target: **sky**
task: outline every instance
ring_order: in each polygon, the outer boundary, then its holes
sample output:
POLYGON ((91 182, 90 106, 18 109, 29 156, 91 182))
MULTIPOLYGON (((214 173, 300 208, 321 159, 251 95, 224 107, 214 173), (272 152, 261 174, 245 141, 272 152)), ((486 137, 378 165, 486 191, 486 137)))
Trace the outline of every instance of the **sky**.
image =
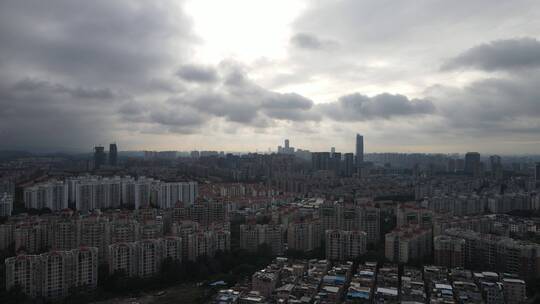
POLYGON ((411 152, 444 153, 473 151, 504 154, 540 154, 540 1, 446 0, 393 1, 325 0, 229 0, 147 1, 143 0, 87 1, 53 0, 2 0, 0 6, 0 149, 20 149, 34 151, 91 151, 94 146, 116 142, 121 150, 195 150, 260 151, 275 150, 287 137, 293 146, 314 151, 326 151, 335 146, 337 151, 353 152, 356 132, 364 135, 366 152, 411 152))

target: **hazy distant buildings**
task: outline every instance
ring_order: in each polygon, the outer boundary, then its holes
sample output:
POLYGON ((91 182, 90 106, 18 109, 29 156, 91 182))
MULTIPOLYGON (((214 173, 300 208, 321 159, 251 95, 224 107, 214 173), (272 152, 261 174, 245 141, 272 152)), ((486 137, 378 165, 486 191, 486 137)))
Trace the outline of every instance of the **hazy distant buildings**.
POLYGON ((345 153, 344 156, 344 176, 349 177, 351 177, 354 173, 354 154, 352 153, 345 153))
POLYGON ((284 142, 284 146, 278 146, 278 154, 294 154, 295 150, 295 148, 290 146, 290 144, 289 139, 285 139, 284 142))
POLYGON ((540 182, 540 163, 536 163, 535 168, 535 178, 536 182, 540 182))
POLYGON ((357 167, 361 167, 364 161, 364 140, 362 135, 358 134, 356 136, 356 165, 357 167))
POLYGON ((109 165, 112 166, 116 166, 117 164, 117 153, 118 155, 117 147, 116 143, 111 143, 109 147, 109 165))
POLYGON ((465 173, 472 176, 479 176, 481 171, 480 154, 477 152, 467 152, 465 156, 465 173))
POLYGON ((96 146, 94 149, 94 167, 95 169, 99 169, 104 165, 106 164, 106 154, 103 146, 96 146))
POLYGON ((313 171, 328 170, 330 169, 330 152, 313 152, 312 155, 312 167, 313 171))

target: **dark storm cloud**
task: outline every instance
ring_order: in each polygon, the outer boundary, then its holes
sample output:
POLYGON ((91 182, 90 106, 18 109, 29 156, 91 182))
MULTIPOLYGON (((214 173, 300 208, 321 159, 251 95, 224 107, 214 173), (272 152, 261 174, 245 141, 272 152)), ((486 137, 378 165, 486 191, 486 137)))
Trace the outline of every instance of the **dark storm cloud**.
POLYGON ((540 41, 532 38, 515 39, 498 40, 476 46, 471 48, 449 61, 442 66, 443 70, 449 70, 463 68, 473 68, 487 71, 504 70, 514 70, 540 67, 540 41))
POLYGON ((177 76, 187 81, 192 82, 213 82, 217 81, 218 77, 217 72, 213 68, 205 66, 193 65, 185 65, 181 67, 177 72, 177 76))
POLYGON ((330 40, 323 40, 312 34, 306 33, 298 33, 291 37, 291 42, 295 47, 303 49, 308 49, 317 50, 324 49, 330 47, 336 46, 338 44, 334 41, 330 40))
POLYGON ((97 89, 93 91, 56 84, 43 81, 27 80, 13 84, 0 83, 0 125, 0 136, 9 142, 9 148, 20 148, 41 150, 62 149, 76 150, 85 147, 89 148, 95 143, 108 141, 108 129, 114 126, 114 119, 107 109, 107 104, 98 99, 104 94, 110 102, 108 89, 97 89), (73 103, 73 96, 80 96, 82 92, 84 102, 73 103))
MULTIPOLYGON (((2 100, 1 125, 2 134, 11 138, 11 148, 52 149, 58 147, 88 148, 97 142, 114 139, 121 124, 132 121, 137 117, 144 122, 143 115, 130 115, 115 111, 134 96, 156 92, 175 93, 181 90, 181 86, 161 77, 177 63, 194 41, 189 21, 171 2, 125 1, 95 1, 77 2, 65 0, 41 1, 23 1, 7 0, 2 2, 0 12, 0 80, 2 100), (183 43, 186 48, 176 50, 173 43, 183 43)), ((156 120, 171 121, 156 115, 156 120)), ((130 130, 139 128, 134 124, 130 130)))
POLYGON ((403 95, 394 95, 386 93, 381 94, 371 97, 357 93, 340 97, 337 101, 319 105, 321 112, 324 113, 334 120, 343 121, 363 121, 379 119, 388 119, 393 117, 432 114, 435 112, 435 106, 431 101, 420 99, 410 99, 403 95))

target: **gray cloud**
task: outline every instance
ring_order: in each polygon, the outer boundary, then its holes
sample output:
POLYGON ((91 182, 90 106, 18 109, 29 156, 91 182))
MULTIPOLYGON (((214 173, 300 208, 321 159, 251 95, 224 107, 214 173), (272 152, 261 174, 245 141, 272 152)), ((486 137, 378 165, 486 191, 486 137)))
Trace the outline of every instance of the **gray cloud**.
POLYGON ((192 82, 203 82, 201 83, 209 82, 213 82, 217 81, 218 77, 217 72, 212 68, 207 66, 191 65, 182 65, 177 72, 177 76, 187 81, 192 82))
POLYGON ((357 93, 340 97, 338 101, 319 105, 321 111, 333 119, 340 121, 364 121, 378 119, 389 119, 393 117, 432 114, 435 112, 435 106, 431 101, 420 99, 410 99, 403 95, 394 95, 385 93, 370 97, 357 93))
MULTIPOLYGON (((156 98, 146 98, 146 94, 174 94, 181 90, 180 86, 163 78, 172 66, 176 66, 196 40, 192 34, 189 20, 171 2, 121 1, 112 2, 103 0, 77 3, 65 0, 41 1, 23 1, 7 0, 2 2, 0 13, 0 75, 2 118, 0 124, 2 135, 13 139, 10 143, 10 148, 54 149, 60 147, 87 149, 95 143, 115 139, 123 124, 132 122, 138 119, 143 123, 148 118, 143 114, 116 112, 118 108, 131 100, 133 95, 153 103, 156 98), (174 43, 183 43, 183 49, 174 49, 174 43)), ((126 130, 137 130, 138 126, 134 124, 126 130)), ((163 117, 155 116, 156 121, 163 117)), ((130 110, 126 105, 124 111, 130 110)))
POLYGON ((540 41, 532 38, 522 38, 516 39, 498 40, 476 46, 469 49, 456 57, 451 59, 442 66, 443 70, 450 70, 460 68, 474 68, 487 71, 504 70, 511 70, 540 67, 540 41))
POLYGON ((337 42, 333 41, 334 40, 321 39, 316 36, 312 34, 306 33, 298 33, 291 37, 291 42, 294 46, 302 49, 306 49, 319 50, 337 46, 337 42))
POLYGON ((104 143, 111 139, 111 131, 116 129, 115 119, 109 111, 109 107, 114 107, 116 100, 111 98, 108 89, 100 89, 90 90, 69 87, 49 82, 32 80, 26 80, 13 84, 0 83, 0 136, 9 141, 9 148, 21 148, 41 150, 49 150, 58 149, 77 150, 85 146, 89 149, 96 143, 104 143), (74 96, 78 96, 85 102, 73 103, 74 96), (100 99, 105 95, 106 99, 100 99))
POLYGON ((432 99, 436 100, 443 122, 441 128, 455 132, 465 130, 471 135, 512 135, 518 138, 534 129, 540 131, 540 122, 538 118, 540 111, 540 83, 539 79, 540 73, 536 72, 528 76, 517 76, 513 79, 503 78, 492 78, 476 81, 463 88, 455 88, 447 86, 439 86, 432 88, 426 92, 432 99))

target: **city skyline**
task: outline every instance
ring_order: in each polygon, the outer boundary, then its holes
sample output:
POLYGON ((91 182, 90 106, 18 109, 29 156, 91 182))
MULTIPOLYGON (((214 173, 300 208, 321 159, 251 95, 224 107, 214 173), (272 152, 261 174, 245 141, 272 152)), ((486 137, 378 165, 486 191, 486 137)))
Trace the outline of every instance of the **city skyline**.
POLYGON ((310 151, 326 151, 329 145, 341 151, 350 151, 350 139, 359 131, 369 137, 369 152, 441 152, 474 151, 502 154, 540 154, 539 124, 540 6, 536 1, 495 2, 486 0, 471 2, 423 1, 415 5, 374 1, 254 1, 238 0, 221 3, 206 1, 115 2, 99 1, 83 4, 66 1, 3 2, 0 14, 0 134, 10 141, 9 149, 40 151, 87 151, 92 144, 117 141, 126 150, 189 150, 264 151, 287 138, 310 151))

